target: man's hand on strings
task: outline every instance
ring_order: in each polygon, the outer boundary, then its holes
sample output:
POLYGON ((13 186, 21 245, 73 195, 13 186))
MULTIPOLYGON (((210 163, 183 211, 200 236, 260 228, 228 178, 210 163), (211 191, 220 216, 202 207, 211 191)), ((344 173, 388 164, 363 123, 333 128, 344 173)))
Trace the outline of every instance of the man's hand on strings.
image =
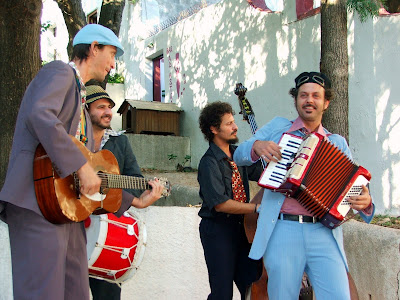
POLYGON ((143 208, 147 207, 155 202, 162 197, 162 194, 164 190, 164 184, 162 184, 158 178, 155 178, 151 180, 147 183, 151 186, 151 190, 146 190, 141 194, 139 198, 135 197, 133 199, 131 205, 137 208, 143 208))

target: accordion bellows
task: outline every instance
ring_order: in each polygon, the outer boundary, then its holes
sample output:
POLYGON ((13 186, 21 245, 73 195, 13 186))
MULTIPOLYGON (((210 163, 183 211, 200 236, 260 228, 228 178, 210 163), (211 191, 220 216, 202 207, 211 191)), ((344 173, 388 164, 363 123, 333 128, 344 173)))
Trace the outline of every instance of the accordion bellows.
POLYGON ((341 224, 351 207, 347 199, 351 196, 360 194, 362 190, 362 185, 367 185, 371 177, 370 173, 364 168, 356 164, 332 143, 317 133, 312 133, 303 140, 296 153, 293 160, 284 177, 279 187, 272 188, 267 186, 266 187, 285 194, 296 199, 301 204, 313 215, 319 218, 321 223, 329 228, 335 228, 341 224))

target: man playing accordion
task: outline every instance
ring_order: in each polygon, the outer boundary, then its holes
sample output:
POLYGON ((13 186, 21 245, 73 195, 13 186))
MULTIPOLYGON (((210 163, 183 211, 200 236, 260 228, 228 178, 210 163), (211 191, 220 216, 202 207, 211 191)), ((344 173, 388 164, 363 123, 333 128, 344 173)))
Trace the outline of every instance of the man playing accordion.
MULTIPOLYGON (((283 299, 298 299, 303 272, 307 273, 313 287, 317 299, 332 300, 343 299, 350 299, 349 283, 347 275, 348 267, 343 245, 343 235, 341 226, 331 229, 321 224, 318 219, 295 199, 265 188, 259 212, 257 229, 249 256, 253 259, 263 258, 268 275, 268 292, 270 300, 283 299)), ((302 72, 295 80, 295 88, 290 89, 298 115, 297 119, 291 121, 285 118, 277 117, 258 130, 253 137, 239 145, 234 155, 235 162, 241 166, 254 164, 258 159, 263 159, 267 162, 278 162, 282 157, 279 141, 284 133, 289 133, 293 135, 303 137, 310 133, 315 132, 325 137, 351 159, 351 153, 346 141, 342 136, 328 132, 321 124, 323 114, 333 97, 330 80, 326 75, 318 72, 302 72)), ((358 196, 353 196, 348 199, 351 208, 359 211, 362 218, 369 223, 372 219, 374 212, 374 206, 367 187, 362 185, 362 193, 358 196)))

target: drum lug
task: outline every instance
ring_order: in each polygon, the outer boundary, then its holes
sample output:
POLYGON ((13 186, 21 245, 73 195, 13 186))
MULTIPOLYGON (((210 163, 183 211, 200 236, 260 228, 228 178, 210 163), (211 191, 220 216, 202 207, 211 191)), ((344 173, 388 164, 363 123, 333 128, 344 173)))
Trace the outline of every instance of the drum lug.
POLYGON ((134 227, 133 225, 128 225, 127 227, 127 231, 128 235, 132 236, 133 235, 135 234, 134 227))
POLYGON ((118 271, 112 270, 110 270, 107 272, 107 276, 114 277, 117 272, 118 271))
POLYGON ((128 248, 124 248, 121 254, 121 258, 123 259, 127 259, 129 256, 130 249, 128 248))

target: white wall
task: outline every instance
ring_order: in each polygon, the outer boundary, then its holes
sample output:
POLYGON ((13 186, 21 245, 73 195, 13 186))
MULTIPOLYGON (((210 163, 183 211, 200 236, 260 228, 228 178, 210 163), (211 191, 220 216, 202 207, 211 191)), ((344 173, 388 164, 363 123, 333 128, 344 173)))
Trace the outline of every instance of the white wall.
POLYGON ((116 131, 122 130, 122 115, 118 114, 117 112, 119 108, 122 104, 125 99, 124 96, 124 84, 113 84, 108 83, 106 87, 107 92, 111 98, 115 103, 115 105, 112 110, 113 114, 112 120, 111 123, 111 128, 116 131))
MULTIPOLYGON (((154 206, 141 210, 136 210, 137 214, 144 223, 147 234, 144 257, 135 274, 122 285, 122 300, 134 299, 143 300, 153 299, 158 300, 205 300, 209 294, 208 275, 198 230, 200 219, 197 214, 200 208, 190 207, 161 207, 154 206)), ((10 255, 7 225, 0 221, 0 264, 2 268, 0 275, 0 300, 12 300, 12 285, 10 255)), ((235 286, 234 291, 234 300, 241 299, 235 286)))
POLYGON ((0 277, 0 300, 9 300, 13 299, 12 280, 11 255, 10 250, 10 245, 8 231, 8 226, 4 222, 0 221, 0 264, 1 268, 0 277))
MULTIPOLYGON (((242 82, 248 89, 247 96, 254 110, 259 127, 277 115, 295 118, 296 112, 287 91, 293 86, 293 79, 302 71, 319 70, 320 50, 320 14, 297 22, 294 1, 284 0, 284 10, 280 13, 265 13, 252 8, 246 0, 232 1, 222 0, 203 9, 196 14, 183 20, 151 37, 147 38, 148 29, 146 25, 150 16, 143 11, 150 4, 160 6, 151 8, 152 14, 157 14, 160 22, 167 17, 165 2, 139 1, 134 6, 131 1, 126 1, 120 33, 120 37, 126 52, 118 65, 125 76, 125 98, 152 101, 152 59, 163 53, 165 60, 164 72, 166 95, 166 102, 174 102, 183 108, 181 131, 184 136, 191 137, 192 167, 196 167, 207 146, 197 126, 199 112, 209 102, 220 100, 230 102, 237 112, 239 107, 233 91, 236 82, 242 82), (180 83, 179 98, 177 84, 179 77, 180 83), (179 52, 179 62, 175 56, 179 52)), ((397 83, 400 64, 400 15, 380 17, 361 23, 356 16, 349 14, 348 20, 349 36, 349 106, 350 144, 355 160, 372 172, 371 190, 379 213, 400 214, 400 191, 396 184, 400 180, 399 155, 400 148, 399 111, 400 87, 397 83)), ((242 141, 250 136, 248 123, 241 121, 241 115, 235 115, 239 128, 239 136, 242 141)), ((179 11, 176 5, 170 8, 169 14, 179 11)), ((45 0, 47 6, 54 1, 45 0)))
POLYGON ((400 67, 400 39, 398 33, 400 29, 400 15, 387 17, 381 17, 362 24, 353 16, 349 21, 349 26, 351 30, 349 37, 350 58, 349 71, 350 75, 349 104, 350 146, 357 161, 371 171, 373 178, 371 183, 372 191, 379 212, 398 216, 400 212, 400 191, 398 183, 400 179, 400 95, 400 89, 398 71, 400 67))
MULTIPOLYGON (((248 88, 247 95, 255 113, 259 128, 277 115, 292 118, 296 116, 292 98, 287 93, 294 84, 294 78, 302 71, 319 70, 320 52, 320 14, 297 22, 294 1, 284 1, 285 9, 280 13, 265 13, 252 8, 246 0, 232 2, 223 0, 174 25, 147 39, 140 38, 140 5, 127 4, 124 11, 121 38, 129 50, 124 59, 126 78, 125 98, 151 100, 151 58, 163 53, 165 61, 166 101, 177 103, 185 111, 182 115, 182 134, 191 138, 192 167, 196 167, 207 146, 198 127, 198 116, 201 109, 209 102, 220 100, 230 102, 238 113, 239 109, 237 98, 233 92, 236 83, 241 82, 248 88), (176 53, 179 53, 180 73, 176 72, 176 53), (179 98, 176 83, 179 74, 181 82, 179 98), (153 44, 154 48, 147 48, 148 44, 153 44)), ((400 15, 372 19, 362 23, 350 13, 348 18, 349 38, 349 104, 350 144, 355 160, 372 172, 371 190, 379 213, 389 213, 397 216, 400 212, 400 191, 396 184, 400 179, 399 156, 400 85, 396 84, 398 80, 397 72, 400 66, 399 36, 400 28, 400 15)), ((250 137, 250 129, 247 123, 241 121, 241 115, 236 115, 235 119, 239 126, 239 136, 242 141, 250 137)))
MULTIPOLYGON (((140 214, 143 218, 148 233, 145 254, 144 258, 136 274, 122 286, 122 300, 127 299, 187 300, 185 299, 202 300, 207 299, 209 292, 208 275, 198 230, 200 219, 197 215, 199 209, 192 207, 151 207, 140 214)), ((234 300, 241 298, 235 286, 234 295, 234 300)))

